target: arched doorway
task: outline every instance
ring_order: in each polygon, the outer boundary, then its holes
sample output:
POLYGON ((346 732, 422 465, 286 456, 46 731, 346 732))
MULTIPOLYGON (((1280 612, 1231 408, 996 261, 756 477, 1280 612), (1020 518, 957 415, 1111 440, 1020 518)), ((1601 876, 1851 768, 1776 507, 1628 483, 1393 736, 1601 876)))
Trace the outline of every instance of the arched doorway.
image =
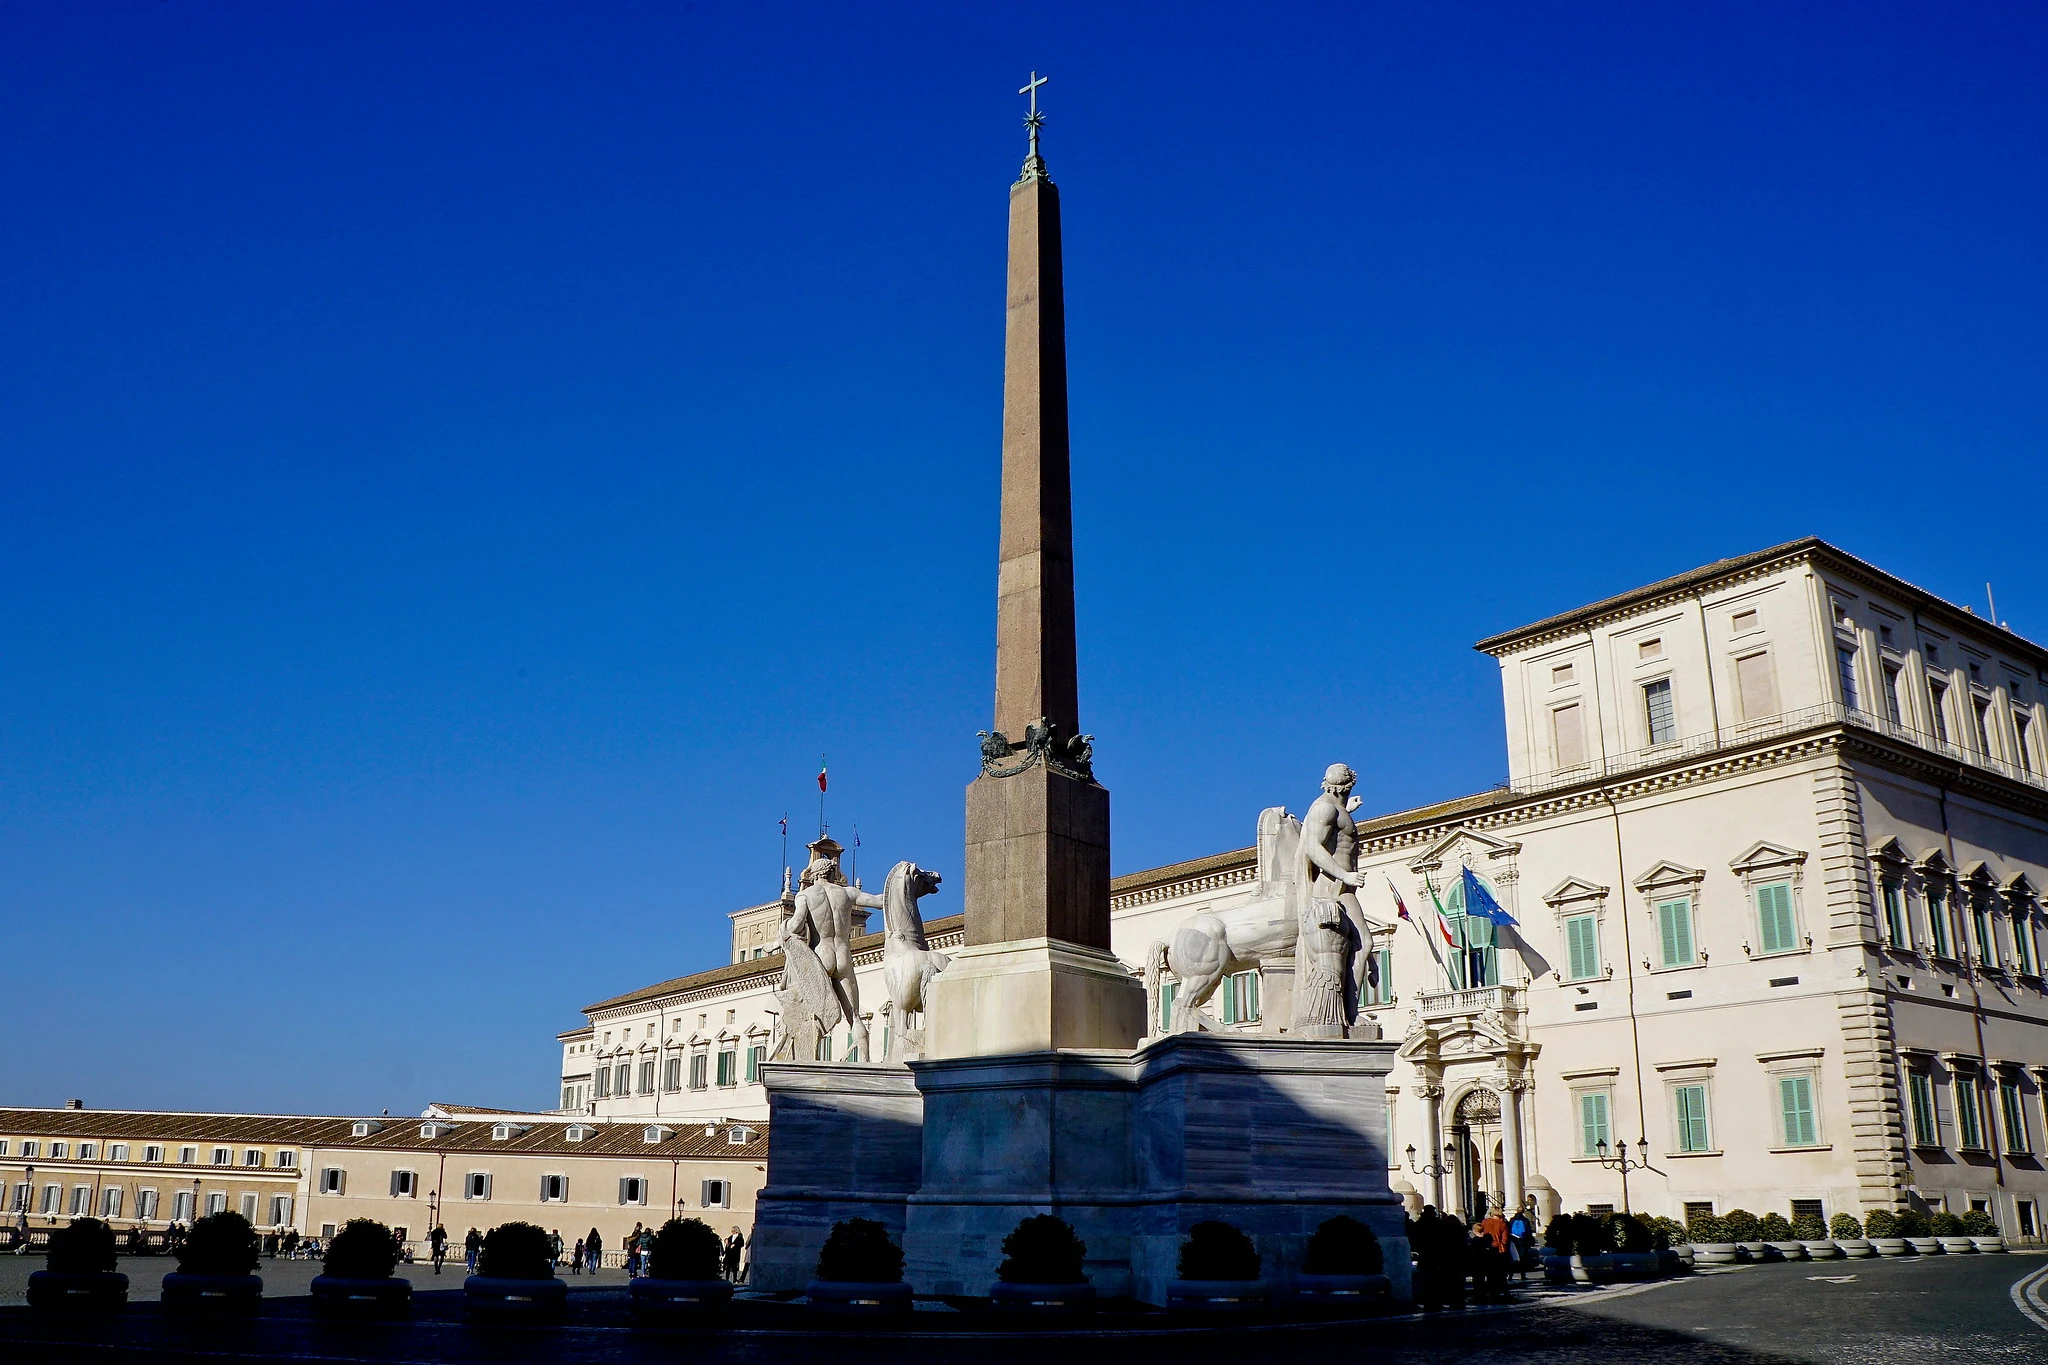
POLYGON ((1475 1087, 1460 1098, 1453 1112, 1452 1129, 1458 1160, 1454 1187, 1458 1193, 1458 1210, 1467 1218, 1480 1216, 1488 1209, 1491 1196, 1504 1198, 1505 1182, 1501 1156, 1501 1103, 1499 1095, 1483 1087, 1475 1087))

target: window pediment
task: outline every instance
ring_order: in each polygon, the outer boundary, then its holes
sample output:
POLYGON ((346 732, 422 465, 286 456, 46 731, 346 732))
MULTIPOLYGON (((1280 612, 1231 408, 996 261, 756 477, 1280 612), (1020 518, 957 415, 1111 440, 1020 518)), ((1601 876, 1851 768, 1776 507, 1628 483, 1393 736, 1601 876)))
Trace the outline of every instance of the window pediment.
POLYGON ((1409 863, 1410 871, 1417 873, 1438 870, 1448 861, 1461 843, 1467 845, 1475 855, 1491 861, 1515 856, 1521 849, 1521 843, 1505 841, 1476 830, 1462 826, 1442 836, 1409 863))
POLYGON ((1913 860, 1894 835, 1887 838, 1869 850, 1869 856, 1874 860, 1900 867, 1910 864, 1913 860))
POLYGON ((1604 900, 1609 894, 1609 887, 1592 883, 1576 877, 1568 877, 1542 896, 1543 901, 1554 908, 1561 908, 1572 903, 1604 900))
POLYGON ((2031 900, 2038 900, 2038 892, 2024 872, 2018 872, 2005 881, 2002 888, 2009 897, 2031 900))
POLYGON ((1987 887, 1993 884, 1996 879, 1984 861, 1978 860, 1966 864, 1960 874, 1960 880, 1981 887, 1987 887))
POLYGON ((1939 847, 1929 847, 1914 862, 1922 871, 1931 875, 1946 876, 1953 876, 1953 866, 1939 847))
POLYGON ((1768 870, 1782 869, 1802 865, 1809 856, 1803 851, 1791 849, 1766 841, 1759 841, 1730 863, 1731 869, 1739 875, 1768 870))
POLYGON ((1691 868, 1669 860, 1660 860, 1632 881, 1632 885, 1638 890, 1646 893, 1658 890, 1674 890, 1696 888, 1706 876, 1704 869, 1691 868))

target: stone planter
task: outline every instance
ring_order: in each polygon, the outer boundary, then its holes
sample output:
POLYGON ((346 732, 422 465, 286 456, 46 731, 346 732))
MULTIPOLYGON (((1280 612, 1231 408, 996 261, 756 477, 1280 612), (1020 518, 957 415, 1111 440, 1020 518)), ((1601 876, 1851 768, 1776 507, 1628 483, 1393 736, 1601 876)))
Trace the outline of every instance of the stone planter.
POLYGON ((1767 1258, 1768 1250, 1768 1244, 1761 1241, 1738 1242, 1738 1247, 1745 1259, 1753 1261, 1759 1261, 1767 1258))
POLYGON ((1798 1261, 1806 1259, 1806 1244, 1797 1240, 1773 1241, 1766 1243, 1768 1259, 1780 1259, 1788 1261, 1798 1261))
POLYGON ((1870 1238, 1869 1244, 1876 1255, 1883 1257, 1893 1257, 1911 1254, 1912 1248, 1906 1238, 1891 1237, 1889 1238, 1870 1238))
POLYGON ((912 1309, 912 1292, 907 1282, 865 1282, 812 1281, 807 1288, 807 1305, 812 1312, 842 1317, 885 1317, 909 1313, 912 1309))
POLYGON ((1167 1286, 1167 1307, 1169 1311, 1221 1315, 1264 1311, 1270 1302, 1266 1281, 1193 1281, 1171 1280, 1167 1286))
POLYGON ((1659 1250, 1652 1254, 1656 1256, 1658 1277, 1687 1273, 1692 1267, 1691 1249, 1688 1245, 1685 1249, 1673 1248, 1659 1250))
POLYGON ((1062 1284, 1042 1284, 998 1282, 990 1289, 991 1306, 1000 1311, 1039 1316, 1063 1316, 1084 1315, 1096 1311, 1097 1297, 1094 1287, 1086 1283, 1062 1284))
POLYGON ((1806 1252, 1808 1259, 1817 1261, 1835 1259, 1841 1256, 1841 1250, 1832 1239, 1803 1239, 1802 1244, 1806 1252))
POLYGON ((172 1272, 163 1276, 160 1300, 165 1310, 172 1313, 253 1316, 261 1310, 263 1287, 262 1277, 255 1275, 221 1275, 197 1273, 172 1272))
POLYGON ((1917 1254, 1941 1254, 1945 1249, 1940 1239, 1932 1237, 1912 1237, 1906 1239, 1913 1251, 1917 1254))
POLYGON ((1975 1254, 1977 1248, 1972 1238, 1966 1236, 1936 1237, 1944 1253, 1957 1254, 1975 1254))
POLYGON ((1390 1279, 1383 1274, 1335 1275, 1296 1274, 1287 1284, 1287 1299, 1297 1306, 1339 1309, 1354 1309, 1387 1301, 1391 1292, 1390 1279))
POLYGON ((1692 1248, 1695 1263, 1701 1265, 1734 1264, 1739 1259, 1741 1254, 1735 1243, 1695 1243, 1692 1248))
POLYGON ((629 1304, 635 1320, 650 1321, 707 1318, 721 1314, 731 1303, 733 1285, 725 1280, 681 1280, 641 1277, 629 1281, 629 1304))
POLYGON ((1974 1236, 1970 1238, 1977 1252, 1990 1254, 2003 1253, 2007 1249, 2005 1240, 2000 1234, 1990 1236, 1974 1236))
POLYGON ((1660 1260, 1657 1252, 1611 1252, 1604 1258, 1607 1262, 1608 1278, 1614 1280, 1635 1281, 1656 1279, 1660 1272, 1660 1260))
POLYGON ((1561 1256, 1545 1252, 1542 1258, 1545 1280, 1550 1283, 1567 1284, 1574 1282, 1574 1270, 1578 1257, 1561 1256))
POLYGON ((516 1278, 473 1275, 464 1280, 464 1310, 467 1315, 486 1320, 559 1320, 566 1308, 567 1284, 558 1278, 516 1278))
POLYGON ((1836 1239, 1835 1244, 1842 1256, 1848 1258, 1867 1258, 1876 1254, 1873 1244, 1869 1239, 1855 1238, 1853 1239, 1836 1239))
POLYGON ((410 1311, 412 1286, 409 1280, 400 1277, 372 1278, 345 1277, 323 1274, 313 1278, 310 1285, 313 1309, 318 1315, 381 1318, 405 1317, 410 1311))
POLYGON ((111 1271, 65 1272, 44 1270, 31 1273, 27 1287, 27 1303, 34 1310, 88 1313, 118 1312, 126 1308, 129 1281, 125 1274, 111 1271))

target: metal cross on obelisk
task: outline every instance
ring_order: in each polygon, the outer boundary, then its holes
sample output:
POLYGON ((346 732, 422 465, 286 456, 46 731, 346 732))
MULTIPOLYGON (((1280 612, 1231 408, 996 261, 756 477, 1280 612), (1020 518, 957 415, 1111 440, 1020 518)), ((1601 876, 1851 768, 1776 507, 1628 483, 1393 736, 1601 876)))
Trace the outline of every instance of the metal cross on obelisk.
POLYGON ((1039 150, 1039 130, 1043 125, 1044 117, 1037 107, 1036 96, 1038 88, 1047 83, 1049 78, 1032 71, 1030 81, 1018 93, 1027 95, 1031 103, 1024 122, 1029 138, 1028 154, 1023 169, 1022 180, 1046 179, 1046 168, 1039 150))

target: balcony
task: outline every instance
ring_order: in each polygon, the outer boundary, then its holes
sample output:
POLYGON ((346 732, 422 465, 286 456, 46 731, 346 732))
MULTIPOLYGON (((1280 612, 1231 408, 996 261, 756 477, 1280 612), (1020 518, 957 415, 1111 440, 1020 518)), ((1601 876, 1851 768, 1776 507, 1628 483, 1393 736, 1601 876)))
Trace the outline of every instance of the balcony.
POLYGON ((1524 987, 1517 985, 1498 985, 1485 987, 1420 993, 1418 1003, 1419 1014, 1424 1022, 1478 1015, 1491 1011, 1498 1013, 1510 1024, 1523 1008, 1524 987))

